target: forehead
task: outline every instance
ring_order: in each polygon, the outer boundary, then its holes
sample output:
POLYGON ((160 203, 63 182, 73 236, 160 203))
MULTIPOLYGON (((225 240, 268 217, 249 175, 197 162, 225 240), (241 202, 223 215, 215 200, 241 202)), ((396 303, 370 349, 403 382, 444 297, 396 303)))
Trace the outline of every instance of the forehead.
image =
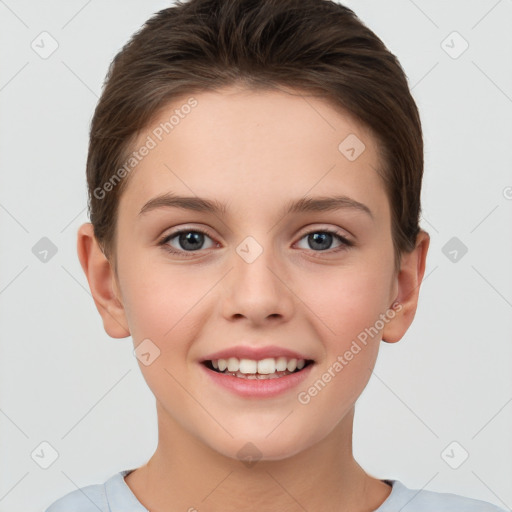
POLYGON ((376 143, 369 130, 351 116, 323 99, 288 90, 262 90, 256 91, 234 87, 228 87, 218 90, 201 92, 175 100, 160 111, 147 128, 141 131, 133 149, 138 150, 145 145, 152 147, 140 160, 131 173, 128 185, 121 199, 121 205, 141 207, 151 197, 169 191, 187 195, 215 198, 223 202, 237 203, 237 197, 247 207, 256 206, 264 199, 273 202, 310 195, 327 195, 334 189, 364 203, 370 203, 384 215, 386 199, 381 181, 376 170, 381 163, 376 143))

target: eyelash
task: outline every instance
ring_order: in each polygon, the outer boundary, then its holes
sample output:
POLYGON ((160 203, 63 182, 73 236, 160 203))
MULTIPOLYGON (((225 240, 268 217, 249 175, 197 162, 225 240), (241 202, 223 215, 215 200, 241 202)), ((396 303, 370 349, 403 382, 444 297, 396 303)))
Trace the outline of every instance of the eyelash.
MULTIPOLYGON (((200 233, 207 236, 213 240, 213 237, 205 230, 198 228, 192 229, 182 229, 167 235, 158 242, 158 245, 163 247, 163 249, 170 253, 184 258, 191 257, 200 251, 188 251, 176 250, 167 244, 170 240, 183 233, 188 233, 192 232, 196 233, 200 233)), ((326 233, 331 234, 338 239, 342 243, 338 248, 321 251, 310 251, 314 253, 337 253, 353 246, 355 244, 340 234, 336 230, 326 229, 316 229, 311 231, 304 233, 299 240, 300 240, 309 235, 315 233, 326 233)))

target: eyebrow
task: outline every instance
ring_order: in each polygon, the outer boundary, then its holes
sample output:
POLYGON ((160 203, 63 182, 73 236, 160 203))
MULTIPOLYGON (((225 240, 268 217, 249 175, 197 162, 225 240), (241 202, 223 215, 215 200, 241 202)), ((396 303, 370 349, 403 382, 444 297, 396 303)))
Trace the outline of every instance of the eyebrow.
MULTIPOLYGON (((164 208, 177 208, 221 215, 226 214, 227 210, 227 205, 216 200, 190 196, 178 196, 172 193, 166 193, 157 196, 147 201, 141 209, 138 215, 141 216, 153 210, 164 208)), ((294 201, 290 201, 283 207, 283 214, 325 211, 332 211, 342 209, 349 209, 365 213, 373 219, 375 218, 368 206, 344 195, 336 196, 307 197, 294 201)))

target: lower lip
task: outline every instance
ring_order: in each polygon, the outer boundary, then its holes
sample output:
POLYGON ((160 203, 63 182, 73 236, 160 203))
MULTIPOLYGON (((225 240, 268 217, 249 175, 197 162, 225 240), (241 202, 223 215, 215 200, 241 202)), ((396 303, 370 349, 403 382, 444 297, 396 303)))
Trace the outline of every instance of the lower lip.
POLYGON ((271 379, 248 379, 235 377, 230 374, 224 374, 211 370, 201 363, 199 364, 212 380, 217 384, 240 396, 248 398, 270 398, 286 392, 296 387, 306 379, 310 372, 315 363, 311 363, 298 372, 293 373, 282 377, 271 379))

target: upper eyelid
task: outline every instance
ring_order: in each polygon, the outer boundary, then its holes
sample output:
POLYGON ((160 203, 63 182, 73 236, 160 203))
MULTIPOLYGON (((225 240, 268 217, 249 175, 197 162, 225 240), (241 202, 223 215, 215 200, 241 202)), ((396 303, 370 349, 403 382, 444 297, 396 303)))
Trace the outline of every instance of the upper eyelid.
POLYGON ((190 227, 186 227, 184 228, 180 228, 167 234, 163 235, 158 238, 162 241, 171 239, 180 234, 185 232, 199 232, 204 234, 211 238, 213 240, 215 240, 215 237, 211 235, 207 229, 203 228, 190 227))

